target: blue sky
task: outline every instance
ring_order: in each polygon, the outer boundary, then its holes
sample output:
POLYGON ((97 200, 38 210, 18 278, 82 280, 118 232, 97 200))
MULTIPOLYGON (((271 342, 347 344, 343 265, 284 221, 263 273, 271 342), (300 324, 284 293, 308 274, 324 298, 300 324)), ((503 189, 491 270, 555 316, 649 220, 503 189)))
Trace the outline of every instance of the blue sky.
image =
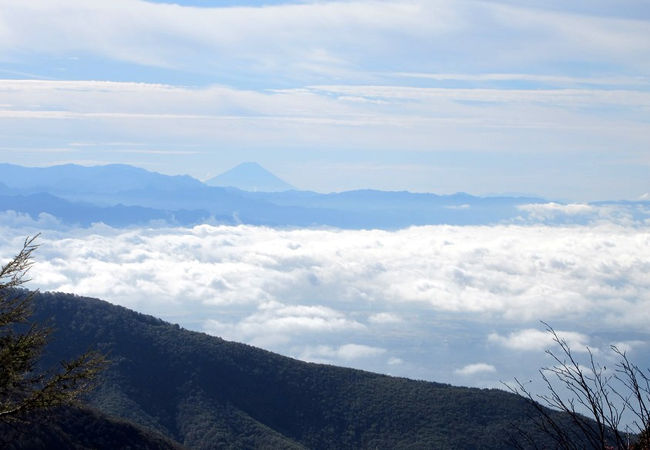
POLYGON ((205 180, 243 161, 257 161, 298 188, 329 191, 369 187, 445 193, 464 191, 476 194, 507 192, 531 193, 559 200, 636 199, 650 191, 650 8, 646 1, 495 1, 436 0, 428 1, 265 1, 147 2, 135 0, 95 1, 64 0, 0 1, 0 161, 27 165, 128 163, 169 174, 186 173, 205 180))
MULTIPOLYGON (((366 188, 472 194, 523 193, 570 201, 650 198, 650 7, 647 0, 512 0, 184 2, 180 4, 134 0, 0 0, 0 162, 29 165, 126 163, 169 174, 188 174, 205 180, 243 161, 256 161, 298 188, 325 191, 366 188)), ((532 377, 544 361, 540 319, 565 332, 578 349, 590 345, 605 362, 611 342, 631 350, 634 361, 648 367, 650 297, 648 225, 618 219, 606 207, 538 205, 542 224, 546 214, 593 212, 596 222, 583 226, 414 227, 393 232, 208 226, 175 229, 151 228, 119 230, 98 224, 86 230, 68 229, 47 214, 35 219, 11 212, 0 213, 0 250, 11 256, 27 234, 43 232, 38 264, 34 268, 34 287, 95 296, 201 330, 301 358, 438 381, 493 387, 513 376, 532 377)))

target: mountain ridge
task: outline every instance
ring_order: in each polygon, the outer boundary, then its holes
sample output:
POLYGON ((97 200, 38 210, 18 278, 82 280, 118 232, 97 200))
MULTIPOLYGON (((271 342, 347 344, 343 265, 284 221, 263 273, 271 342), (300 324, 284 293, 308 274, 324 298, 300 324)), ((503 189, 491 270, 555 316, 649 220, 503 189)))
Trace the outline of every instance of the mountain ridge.
POLYGON ((191 226, 202 223, 232 225, 243 224, 279 227, 333 227, 345 229, 376 229, 393 230, 412 226, 435 225, 477 225, 543 223, 548 224, 584 224, 599 219, 599 208, 609 208, 609 213, 622 218, 629 217, 639 222, 650 219, 650 202, 593 202, 578 210, 535 197, 512 197, 502 196, 480 197, 465 193, 447 195, 366 189, 325 194, 315 192, 290 190, 274 192, 247 191, 232 187, 209 186, 189 176, 168 176, 125 165, 94 166, 90 167, 71 165, 35 168, 0 163, 0 210, 28 214, 35 219, 42 211, 58 218, 65 224, 86 226, 99 221, 119 228, 134 225, 191 226), (46 194, 54 197, 46 204, 37 196, 46 194))
POLYGON ((201 182, 187 175, 165 175, 130 165, 122 164, 114 164, 91 166, 85 166, 74 164, 67 164, 44 167, 28 167, 6 163, 0 163, 0 179, 5 185, 22 194, 28 194, 46 192, 56 195, 74 194, 82 186, 85 191, 92 193, 107 193, 118 192, 135 188, 154 187, 161 190, 194 187, 202 186, 201 182))
MULTIPOLYGON (((500 390, 456 387, 444 384, 393 377, 364 371, 299 361, 250 346, 186 330, 158 319, 98 300, 61 293, 36 293, 34 320, 48 322, 55 330, 43 361, 45 367, 91 348, 108 354, 111 361, 98 390, 89 395, 90 404, 104 413, 153 429, 190 448, 302 448, 325 449, 381 448, 441 448, 474 449, 479 441, 484 449, 512 448, 505 442, 516 426, 532 429, 534 424, 527 418, 535 412, 525 399, 500 390)), ((541 434, 540 443, 546 442, 541 434)))

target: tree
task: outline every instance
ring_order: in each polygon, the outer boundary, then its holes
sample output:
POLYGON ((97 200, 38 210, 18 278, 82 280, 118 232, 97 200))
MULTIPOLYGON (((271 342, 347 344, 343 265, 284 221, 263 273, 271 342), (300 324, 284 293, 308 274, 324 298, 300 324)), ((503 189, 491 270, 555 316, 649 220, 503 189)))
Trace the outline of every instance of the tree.
POLYGON ((38 247, 34 242, 39 235, 26 239, 20 252, 0 269, 0 421, 7 423, 31 420, 36 412, 44 411, 54 407, 73 403, 80 395, 93 387, 97 374, 105 367, 105 358, 94 352, 88 352, 73 360, 61 362, 61 366, 58 370, 42 371, 38 370, 37 363, 53 329, 38 324, 28 323, 32 310, 32 302, 34 294, 19 288, 28 281, 26 276, 33 263, 32 254, 38 247))
MULTIPOLYGON (((585 366, 580 363, 565 339, 561 338, 551 326, 544 324, 560 350, 546 350, 554 362, 552 366, 543 368, 539 371, 546 386, 546 394, 534 395, 516 378, 514 387, 509 386, 510 390, 528 399, 539 414, 538 423, 540 430, 554 439, 560 449, 593 449, 650 450, 650 370, 644 371, 630 361, 626 353, 615 346, 610 347, 617 356, 615 366, 609 369, 595 361, 592 349, 586 348, 588 360, 585 366), (625 415, 632 418, 632 425, 624 431, 620 429, 625 415), (568 419, 572 426, 568 427, 561 419, 568 419), (559 416, 558 411, 565 414, 559 416)), ((533 447, 535 443, 530 433, 519 430, 521 434, 533 447)))

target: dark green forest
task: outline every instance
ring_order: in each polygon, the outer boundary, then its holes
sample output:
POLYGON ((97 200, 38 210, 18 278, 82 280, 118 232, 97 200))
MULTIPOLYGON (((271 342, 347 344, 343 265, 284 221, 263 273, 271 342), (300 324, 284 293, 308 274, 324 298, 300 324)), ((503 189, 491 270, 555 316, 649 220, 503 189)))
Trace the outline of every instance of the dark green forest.
POLYGON ((101 450, 127 449, 136 450, 181 450, 183 446, 155 431, 118 418, 109 417, 93 408, 67 406, 40 413, 32 417, 29 422, 9 424, 0 423, 0 448, 8 450, 19 450, 23 449, 74 450, 90 449, 101 450))
MULTIPOLYGON (((337 449, 356 448, 497 449, 512 448, 511 440, 517 436, 517 429, 530 430, 542 447, 552 448, 544 434, 537 435, 531 417, 537 415, 527 399, 499 390, 456 387, 450 385, 393 377, 351 369, 303 362, 246 345, 183 329, 158 319, 98 300, 60 293, 37 293, 34 298, 34 321, 47 324, 55 329, 41 361, 43 369, 92 349, 105 354, 109 362, 96 387, 84 400, 92 410, 63 408, 50 413, 49 426, 28 437, 45 442, 50 434, 63 443, 66 433, 73 437, 80 429, 89 441, 94 436, 123 436, 126 442, 133 438, 132 448, 172 447, 176 443, 192 449, 228 448, 292 448, 337 449)), ((74 448, 94 447, 81 439, 74 448)), ((110 442, 103 447, 96 443, 94 448, 110 448, 110 442)))

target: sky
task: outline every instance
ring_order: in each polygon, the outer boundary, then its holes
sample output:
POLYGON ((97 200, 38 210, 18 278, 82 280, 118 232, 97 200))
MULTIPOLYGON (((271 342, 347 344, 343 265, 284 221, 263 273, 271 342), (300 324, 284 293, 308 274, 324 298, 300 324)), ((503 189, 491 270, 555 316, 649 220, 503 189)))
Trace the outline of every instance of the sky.
POLYGON ((587 201, 650 199, 650 7, 647 0, 573 0, 283 1, 0 0, 0 162, 34 166, 124 163, 167 174, 188 174, 204 181, 244 161, 257 162, 297 188, 325 192, 364 188, 484 195, 512 193, 542 196, 556 203, 527 205, 530 222, 476 226, 425 226, 393 230, 292 229, 205 224, 194 227, 147 226, 118 229, 99 224, 83 229, 67 226, 45 213, 35 218, 8 211, 0 212, 0 255, 3 261, 16 252, 27 234, 42 233, 29 287, 98 297, 197 330, 303 359, 458 385, 497 387, 516 378, 535 380, 537 368, 549 363, 543 351, 552 344, 541 320, 555 327, 582 357, 588 345, 598 360, 613 368, 612 343, 625 350, 639 366, 650 367, 650 224, 587 201), (562 226, 562 215, 587 216, 582 225, 562 226))
POLYGON ((536 1, 473 0, 387 1, 189 1, 171 2, 72 0, 0 1, 0 161, 32 166, 72 163, 86 164, 126 163, 168 174, 187 174, 205 180, 245 161, 256 161, 297 188, 327 192, 363 188, 441 193, 468 192, 473 194, 524 193, 561 201, 636 200, 650 192, 650 7, 645 0, 536 1))

